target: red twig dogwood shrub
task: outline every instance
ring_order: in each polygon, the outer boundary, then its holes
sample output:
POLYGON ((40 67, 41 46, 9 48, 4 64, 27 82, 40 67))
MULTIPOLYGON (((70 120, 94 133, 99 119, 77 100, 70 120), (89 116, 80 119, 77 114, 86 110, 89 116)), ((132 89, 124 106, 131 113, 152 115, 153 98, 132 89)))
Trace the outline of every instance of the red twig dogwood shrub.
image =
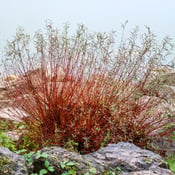
POLYGON ((13 109, 19 108, 25 113, 23 120, 27 127, 23 137, 28 136, 29 141, 41 147, 48 145, 59 145, 65 147, 71 147, 81 153, 86 153, 94 151, 109 143, 115 143, 121 141, 128 141, 144 147, 152 136, 170 135, 174 128, 165 131, 163 128, 169 124, 170 118, 162 117, 161 112, 151 112, 154 108, 161 100, 156 101, 151 99, 143 103, 140 99, 143 96, 142 91, 145 85, 151 76, 151 70, 159 66, 163 57, 168 55, 173 48, 170 41, 167 37, 159 48, 155 41, 155 37, 148 27, 146 33, 142 35, 140 40, 137 40, 138 36, 137 28, 133 31, 128 39, 125 39, 123 34, 118 45, 115 39, 115 33, 88 33, 86 28, 82 25, 79 26, 75 34, 71 36, 68 31, 68 25, 65 25, 64 30, 54 29, 50 23, 47 27, 47 32, 45 36, 41 31, 36 33, 33 40, 20 27, 14 39, 8 43, 6 50, 5 68, 14 74, 18 74, 20 78, 19 82, 13 84, 13 88, 9 87, 11 91, 10 98, 14 98, 13 109), (34 42, 34 47, 31 43, 34 42))

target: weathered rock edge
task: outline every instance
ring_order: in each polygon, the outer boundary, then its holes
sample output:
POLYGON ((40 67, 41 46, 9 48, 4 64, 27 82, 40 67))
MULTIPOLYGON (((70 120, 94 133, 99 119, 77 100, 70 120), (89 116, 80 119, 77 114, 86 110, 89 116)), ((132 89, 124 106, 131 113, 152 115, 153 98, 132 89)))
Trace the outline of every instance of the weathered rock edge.
MULTIPOLYGON (((41 153, 47 153, 48 157, 47 159, 51 165, 55 167, 55 171, 52 173, 48 173, 48 175, 61 175, 65 170, 61 168, 60 163, 67 160, 76 163, 74 167, 78 175, 83 175, 88 172, 90 172, 90 169, 96 169, 96 174, 102 174, 108 171, 112 168, 119 168, 122 170, 121 175, 173 175, 173 173, 168 169, 167 165, 160 155, 147 150, 142 149, 138 147, 133 144, 121 142, 117 144, 110 144, 106 147, 102 148, 95 152, 85 155, 81 155, 74 152, 70 152, 63 148, 57 147, 48 147, 41 149, 41 153)), ((37 159, 33 155, 33 166, 28 167, 25 160, 23 156, 14 153, 10 151, 6 148, 0 147, 0 175, 27 175, 32 172, 36 173, 40 170, 44 168, 44 158, 37 159), (6 161, 4 163, 4 157, 6 161)))

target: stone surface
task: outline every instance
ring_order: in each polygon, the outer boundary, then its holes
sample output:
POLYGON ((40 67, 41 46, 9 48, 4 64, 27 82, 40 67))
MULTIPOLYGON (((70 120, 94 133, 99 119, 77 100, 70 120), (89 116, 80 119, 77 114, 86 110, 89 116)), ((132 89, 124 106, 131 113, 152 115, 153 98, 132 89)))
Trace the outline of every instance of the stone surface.
POLYGON ((107 169, 113 168, 120 167, 123 172, 131 172, 148 171, 152 171, 152 168, 155 167, 160 169, 160 171, 163 171, 166 166, 165 162, 163 160, 159 155, 147 150, 141 149, 133 144, 121 142, 117 144, 110 144, 106 147, 101 149, 94 153, 92 153, 86 156, 90 162, 96 163, 97 162, 99 163, 101 159, 101 162, 105 165, 107 169))
MULTIPOLYGON (((104 173, 104 172, 108 172, 112 169, 121 169, 120 174, 123 175, 174 175, 168 168, 167 170, 167 165, 164 161, 161 156, 150 151, 142 149, 130 143, 121 142, 117 144, 110 144, 106 147, 102 148, 95 152, 85 155, 81 155, 74 152, 70 152, 65 149, 60 147, 43 148, 40 153, 45 153, 48 155, 47 159, 52 167, 53 165, 56 171, 48 173, 48 175, 60 175, 64 172, 70 168, 75 170, 77 175, 84 175, 87 173, 92 174, 92 169, 95 175, 100 175, 104 173), (60 165, 67 165, 64 167, 60 165), (66 163, 70 163, 69 165, 66 163)), ((45 168, 44 163, 46 158, 42 158, 36 159, 35 157, 36 155, 33 156, 33 165, 26 167, 24 158, 21 156, 12 152, 5 148, 0 148, 0 175, 26 175, 29 173, 38 173, 41 169, 45 168)))
MULTIPOLYGON (((52 147, 48 148, 44 148, 40 151, 43 153, 43 152, 49 155, 48 156, 47 160, 51 163, 50 164, 55 167, 55 171, 51 174, 56 175, 60 175, 65 171, 62 167, 61 169, 60 163, 65 161, 72 162, 76 165, 74 166, 73 166, 77 172, 77 174, 85 174, 85 172, 89 172, 89 170, 92 166, 93 168, 92 164, 89 163, 87 159, 83 157, 83 156, 73 152, 70 152, 65 149, 58 147, 52 147)), ((43 159, 35 160, 33 165, 34 165, 33 171, 38 173, 40 169, 42 169, 44 164, 44 160, 43 159)))
POLYGON ((24 158, 21 156, 10 151, 6 148, 0 147, 0 175, 28 175, 28 171, 27 168, 25 164, 26 163, 24 158))
MULTIPOLYGON (((133 144, 121 142, 117 144, 110 144, 106 147, 100 149, 96 152, 85 155, 80 155, 76 153, 70 152, 62 148, 57 147, 45 148, 40 151, 49 154, 48 159, 50 163, 54 166, 56 171, 52 174, 57 175, 64 171, 60 167, 60 163, 67 160, 76 164, 75 168, 78 174, 84 174, 89 171, 89 169, 95 168, 97 173, 95 174, 101 174, 108 171, 112 168, 119 168, 122 170, 121 174, 125 175, 137 175, 135 174, 144 175, 148 174, 153 175, 173 175, 170 170, 167 169, 167 166, 163 159, 159 155, 147 150, 141 149, 133 144)), ((42 168, 44 160, 40 159, 35 161, 34 165, 36 172, 42 168)))

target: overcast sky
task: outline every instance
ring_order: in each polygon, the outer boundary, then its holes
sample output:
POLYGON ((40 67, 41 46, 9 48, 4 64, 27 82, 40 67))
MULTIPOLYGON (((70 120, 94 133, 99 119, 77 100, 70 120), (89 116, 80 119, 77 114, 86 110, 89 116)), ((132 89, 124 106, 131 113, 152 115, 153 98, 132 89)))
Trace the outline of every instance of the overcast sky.
POLYGON ((175 0, 0 0, 0 49, 4 45, 6 40, 10 39, 15 33, 17 27, 22 26, 29 33, 33 34, 36 30, 44 28, 47 19, 52 20, 53 24, 60 26, 64 23, 68 21, 73 29, 75 29, 75 26, 79 23, 84 23, 88 27, 90 31, 98 31, 107 32, 113 30, 119 31, 121 28, 121 23, 123 23, 127 20, 129 21, 128 28, 133 28, 137 25, 142 29, 145 25, 149 26, 152 30, 159 38, 163 38, 165 35, 169 35, 170 37, 175 38, 175 0))

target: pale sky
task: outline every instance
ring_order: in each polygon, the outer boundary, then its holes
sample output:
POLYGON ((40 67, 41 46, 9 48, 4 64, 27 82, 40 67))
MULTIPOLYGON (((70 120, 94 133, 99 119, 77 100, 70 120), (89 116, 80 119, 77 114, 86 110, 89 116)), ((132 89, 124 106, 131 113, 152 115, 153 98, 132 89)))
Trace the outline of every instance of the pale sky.
POLYGON ((0 0, 0 49, 5 45, 5 41, 12 38, 15 33, 17 27, 22 26, 28 33, 32 34, 39 29, 43 29, 45 26, 47 18, 53 21, 54 26, 62 26, 62 24, 68 21, 73 31, 78 23, 84 23, 88 27, 90 31, 96 31, 107 32, 113 30, 120 31, 121 27, 121 23, 123 23, 127 20, 129 21, 128 28, 134 28, 137 24, 142 30, 145 25, 149 26, 156 35, 160 38, 162 38, 167 35, 175 39, 175 0, 0 0))

